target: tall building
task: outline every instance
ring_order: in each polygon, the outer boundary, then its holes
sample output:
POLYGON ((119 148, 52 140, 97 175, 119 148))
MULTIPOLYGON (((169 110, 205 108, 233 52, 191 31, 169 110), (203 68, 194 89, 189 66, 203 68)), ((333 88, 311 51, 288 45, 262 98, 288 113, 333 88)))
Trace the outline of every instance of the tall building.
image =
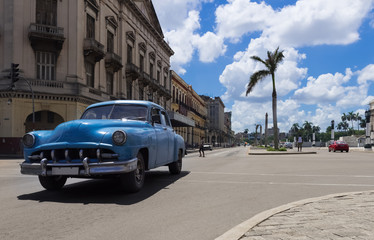
POLYGON ((0 6, 0 153, 21 153, 20 138, 27 132, 34 129, 52 129, 62 122, 79 118, 86 107, 90 104, 101 101, 121 99, 139 99, 150 100, 164 106, 167 110, 171 110, 171 92, 170 61, 173 51, 166 42, 151 0, 5 0, 1 0, 0 6), (20 80, 14 83, 8 78, 12 62, 20 65, 20 80))
POLYGON ((201 97, 205 102, 207 107, 208 121, 207 127, 208 129, 207 137, 207 141, 215 145, 216 146, 224 146, 227 142, 227 134, 225 131, 226 129, 224 111, 225 106, 220 97, 211 98, 207 96, 202 95, 201 97))
POLYGON ((206 105, 203 99, 193 90, 192 86, 187 84, 180 76, 173 71, 171 71, 172 81, 172 113, 170 113, 173 119, 172 124, 177 133, 181 135, 185 140, 188 147, 198 145, 202 137, 206 138, 207 128, 206 129, 207 117, 207 110, 206 105), (178 118, 178 122, 176 121, 178 118))

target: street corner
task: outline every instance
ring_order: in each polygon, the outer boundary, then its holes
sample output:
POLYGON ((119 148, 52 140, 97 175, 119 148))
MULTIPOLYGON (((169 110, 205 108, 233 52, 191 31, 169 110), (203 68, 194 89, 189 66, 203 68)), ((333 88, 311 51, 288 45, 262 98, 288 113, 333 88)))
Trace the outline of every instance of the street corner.
POLYGON ((366 230, 374 228, 374 222, 365 220, 374 213, 374 209, 373 205, 374 199, 374 190, 369 191, 352 192, 332 194, 319 197, 305 199, 298 201, 289 203, 260 213, 231 229, 214 240, 244 240, 265 239, 264 234, 272 239, 291 239, 296 233, 301 237, 306 237, 309 239, 330 239, 331 236, 338 236, 349 239, 355 239, 359 237, 363 239, 369 239, 372 234, 366 230), (336 222, 332 219, 340 219, 336 222), (352 221, 354 221, 355 225, 351 225, 352 221), (358 219, 365 219, 361 221, 358 219), (356 229, 363 229, 361 231, 356 229))

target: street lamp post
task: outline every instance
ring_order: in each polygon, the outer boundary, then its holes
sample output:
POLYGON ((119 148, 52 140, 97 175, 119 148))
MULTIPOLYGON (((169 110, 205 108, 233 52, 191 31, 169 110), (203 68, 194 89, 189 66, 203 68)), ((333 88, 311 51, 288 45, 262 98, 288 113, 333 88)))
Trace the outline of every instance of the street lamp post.
POLYGON ((365 110, 366 126, 366 138, 364 148, 365 151, 372 151, 372 148, 370 138, 370 131, 371 133, 370 124, 370 119, 371 113, 370 109, 366 111, 365 110))

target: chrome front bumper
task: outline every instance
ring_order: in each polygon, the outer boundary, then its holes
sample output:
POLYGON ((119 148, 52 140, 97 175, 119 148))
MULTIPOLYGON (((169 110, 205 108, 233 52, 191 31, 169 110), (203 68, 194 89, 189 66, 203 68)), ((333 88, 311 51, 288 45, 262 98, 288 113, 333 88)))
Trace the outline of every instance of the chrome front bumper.
POLYGON ((84 158, 81 163, 48 163, 47 158, 40 160, 40 163, 30 163, 24 162, 20 164, 22 174, 34 175, 51 176, 57 175, 78 176, 94 176, 101 175, 118 174, 125 173, 133 171, 137 168, 137 158, 134 158, 127 161, 109 162, 93 163, 89 163, 89 158, 84 158))

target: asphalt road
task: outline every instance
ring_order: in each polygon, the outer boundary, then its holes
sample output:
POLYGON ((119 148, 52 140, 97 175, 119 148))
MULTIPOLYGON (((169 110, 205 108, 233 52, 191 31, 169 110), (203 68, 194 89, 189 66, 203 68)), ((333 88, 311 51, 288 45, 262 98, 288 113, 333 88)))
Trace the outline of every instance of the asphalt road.
POLYGON ((199 158, 197 152, 184 157, 184 165, 182 174, 178 176, 169 175, 167 168, 163 167, 147 173, 145 187, 138 194, 124 194, 114 180, 95 180, 69 179, 64 189, 58 192, 47 192, 40 186, 36 176, 27 176, 19 174, 19 165, 22 159, 0 160, 0 239, 105 239, 200 240, 209 240, 214 239, 233 227, 261 212, 293 201, 335 193, 344 192, 370 190, 374 190, 374 153, 357 152, 341 153, 329 153, 325 150, 317 150, 317 154, 308 155, 256 156, 248 156, 246 147, 208 151, 205 158, 199 158))

